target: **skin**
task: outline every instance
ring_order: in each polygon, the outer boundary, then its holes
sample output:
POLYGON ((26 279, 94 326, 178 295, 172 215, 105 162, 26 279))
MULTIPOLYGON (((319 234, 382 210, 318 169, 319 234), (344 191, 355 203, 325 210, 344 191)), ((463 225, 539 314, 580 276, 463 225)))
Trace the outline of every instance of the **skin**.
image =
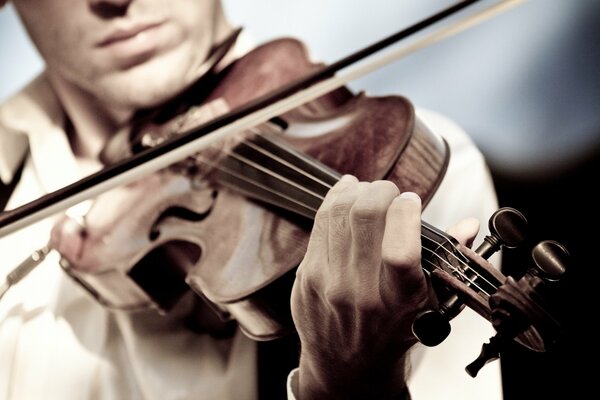
POLYGON ((404 389, 404 354, 416 340, 409 332, 416 311, 426 306, 428 298, 425 278, 419 267, 420 237, 413 233, 420 228, 420 199, 412 193, 400 194, 395 185, 385 181, 358 183, 354 177, 344 177, 329 193, 317 215, 307 254, 300 267, 292 295, 293 313, 296 323, 310 329, 301 331, 302 348, 300 382, 300 398, 388 398, 404 389), (346 390, 348 382, 354 382, 351 392, 346 390))
MULTIPOLYGON (((301 399, 380 399, 395 398, 405 390, 405 353, 417 342, 411 331, 412 320, 430 303, 430 290, 421 266, 421 199, 414 193, 406 192, 401 194, 396 186, 389 181, 359 182, 353 176, 344 176, 329 192, 317 213, 307 252, 298 270, 292 293, 292 311, 302 344, 300 363, 299 390, 301 399)), ((456 225, 452 232, 459 241, 468 244, 478 232, 478 222, 472 218, 456 225)))
POLYGON ((34 43, 45 61, 51 82, 78 132, 78 137, 72 138, 76 152, 83 157, 95 157, 108 137, 125 124, 135 110, 159 104, 178 94, 198 78, 196 70, 203 64, 212 45, 224 39, 230 31, 217 0, 177 0, 173 1, 153 0, 14 0, 14 5, 34 43), (139 35, 128 44, 131 51, 126 52, 116 46, 107 46, 105 41, 119 30, 126 30, 150 24, 160 24, 156 28, 139 35))
MULTIPOLYGON (((355 177, 345 176, 327 195, 317 214, 306 255, 299 268, 291 299, 293 317, 302 342, 299 389, 301 399, 393 398, 405 389, 405 354, 416 341, 410 330, 414 316, 429 303, 429 288, 420 264, 420 238, 421 200, 413 193, 401 193, 392 182, 358 182, 355 177)), ((49 79, 75 129, 71 142, 75 153, 82 160, 94 160, 111 134, 124 126, 136 109, 160 104, 181 92, 198 78, 196 71, 203 63, 212 45, 224 39, 231 31, 217 0, 15 0, 14 4, 35 44, 46 61, 49 79), (120 27, 129 27, 136 24, 159 24, 151 35, 139 35, 126 52, 106 45, 106 39, 120 27)), ((477 223, 468 222, 458 226, 455 235, 464 242, 475 236, 477 223)), ((70 231, 67 223, 61 237, 79 233, 79 228, 70 231)))

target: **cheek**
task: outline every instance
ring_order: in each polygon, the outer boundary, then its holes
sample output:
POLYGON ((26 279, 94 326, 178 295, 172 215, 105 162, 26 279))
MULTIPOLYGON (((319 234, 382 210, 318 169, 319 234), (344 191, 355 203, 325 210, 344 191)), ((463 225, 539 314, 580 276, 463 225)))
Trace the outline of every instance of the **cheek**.
POLYGON ((76 39, 77 37, 81 37, 81 33, 74 29, 72 32, 67 32, 58 28, 46 33, 45 37, 41 40, 46 42, 43 48, 39 47, 43 57, 50 68, 59 69, 70 69, 74 68, 79 69, 89 60, 90 54, 89 50, 83 46, 83 42, 76 39))
POLYGON ((77 13, 68 11, 70 5, 68 0, 60 1, 38 1, 33 2, 29 1, 21 1, 15 2, 15 6, 32 41, 50 68, 61 69, 67 64, 76 64, 86 56, 76 56, 84 51, 85 36, 85 28, 71 22, 77 17, 77 13))
POLYGON ((200 45, 211 42, 214 28, 215 6, 214 1, 210 0, 181 0, 181 6, 175 12, 182 28, 187 36, 200 45))

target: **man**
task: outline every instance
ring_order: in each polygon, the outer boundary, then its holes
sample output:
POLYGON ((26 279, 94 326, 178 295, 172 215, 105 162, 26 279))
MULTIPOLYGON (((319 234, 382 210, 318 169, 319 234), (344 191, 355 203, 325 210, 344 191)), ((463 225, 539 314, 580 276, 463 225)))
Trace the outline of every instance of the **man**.
MULTIPOLYGON (((13 4, 46 63, 46 72, 0 109, 0 138, 3 147, 13 149, 0 163, 3 180, 10 181, 26 149, 27 155, 22 175, 9 203, 10 208, 61 187, 101 167, 98 156, 114 133, 125 128, 137 110, 159 105, 185 90, 202 75, 212 46, 228 37, 232 32, 218 0, 45 0, 15 0, 13 4)), ((414 316, 428 304, 427 282, 420 266, 421 199, 411 193, 402 193, 390 182, 365 183, 347 175, 329 192, 318 213, 306 255, 299 268, 291 299, 294 321, 302 343, 298 369, 290 374, 289 396, 301 399, 344 398, 402 398, 406 395, 408 350, 417 342, 410 331, 414 316)), ((111 313, 92 301, 55 266, 37 271, 0 302, 0 395, 4 398, 153 398, 256 399, 256 353, 254 344, 239 332, 224 340, 186 330, 173 315, 111 313)), ((443 227, 452 219, 492 212, 496 202, 481 156, 459 130, 433 114, 428 123, 448 129, 449 140, 457 156, 430 207, 428 221, 443 227), (441 218, 442 207, 450 217, 441 218)), ((44 221, 2 240, 2 255, 7 254, 6 265, 13 265, 27 254, 14 251, 23 242, 33 246, 45 244, 54 221, 44 221)), ((468 219, 452 232, 466 243, 476 234, 477 224, 468 219)), ((497 369, 491 379, 494 391, 499 392, 497 369)), ((56 264, 57 253, 47 261, 56 264)), ((282 387, 286 382, 271 382, 282 387)))

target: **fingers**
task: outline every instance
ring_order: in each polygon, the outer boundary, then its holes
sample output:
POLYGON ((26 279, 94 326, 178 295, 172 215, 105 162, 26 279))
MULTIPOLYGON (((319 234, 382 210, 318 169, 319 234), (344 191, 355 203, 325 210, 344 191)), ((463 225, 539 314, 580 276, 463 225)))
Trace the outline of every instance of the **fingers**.
POLYGON ((448 230, 448 234, 455 238, 460 243, 470 248, 477 234, 480 226, 479 221, 475 218, 467 218, 460 221, 453 226, 448 230))
POLYGON ((357 200, 363 196, 368 183, 364 182, 358 182, 337 195, 329 206, 329 220, 328 243, 330 268, 337 269, 343 269, 347 263, 349 248, 352 238, 352 234, 349 217, 352 208, 357 200))
POLYGON ((329 238, 329 222, 331 211, 331 206, 335 201, 338 195, 345 191, 359 180, 351 175, 344 175, 328 192, 323 201, 316 214, 308 246, 307 253, 308 256, 315 256, 327 262, 329 255, 328 246, 329 238))
POLYGON ((85 228, 80 220, 66 216, 63 216, 61 220, 52 228, 49 245, 60 253, 62 257, 74 264, 79 261, 84 244, 85 234, 85 228))
POLYGON ((422 282, 424 278, 421 268, 421 199, 413 192, 404 192, 392 202, 387 212, 385 229, 382 244, 382 259, 384 266, 384 271, 390 275, 391 280, 398 290, 412 286, 415 278, 422 282))
POLYGON ((372 274, 374 266, 379 266, 381 262, 381 245, 386 222, 386 215, 391 203, 399 194, 399 190, 396 185, 389 181, 375 181, 360 188, 357 198, 351 209, 349 214, 351 233, 351 255, 358 272, 363 279, 372 274))
POLYGON ((306 256, 301 266, 305 274, 317 279, 319 285, 331 286, 331 291, 342 292, 354 286, 361 286, 356 290, 370 292, 380 287, 382 266, 386 277, 391 273, 390 288, 398 289, 405 285, 411 287, 410 291, 402 291, 409 294, 413 291, 421 289, 424 278, 420 265, 421 255, 421 200, 415 193, 404 193, 400 195, 397 186, 390 181, 358 182, 354 177, 345 177, 336 184, 326 196, 317 213, 306 256), (404 282, 402 276, 407 269, 411 275, 404 282), (419 284, 413 285, 415 278, 419 280, 419 284))
POLYGON ((381 261, 381 243, 387 210, 391 202, 400 193, 396 185, 388 181, 358 182, 356 178, 349 176, 345 176, 329 191, 317 213, 307 253, 311 257, 315 256, 327 260, 330 270, 341 269, 335 273, 347 273, 353 270, 354 266, 364 265, 366 269, 375 263, 379 265, 381 261), (352 265, 353 269, 349 269, 347 265, 352 265))

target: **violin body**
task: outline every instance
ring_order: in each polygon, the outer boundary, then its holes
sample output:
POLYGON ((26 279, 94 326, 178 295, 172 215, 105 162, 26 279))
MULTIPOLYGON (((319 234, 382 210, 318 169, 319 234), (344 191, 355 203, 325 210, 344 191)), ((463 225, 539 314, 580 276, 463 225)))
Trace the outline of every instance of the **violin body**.
MULTIPOLYGON (((329 186, 347 172, 366 182, 384 178, 395 182, 402 191, 415 191, 427 205, 441 181, 449 159, 448 147, 418 119, 410 102, 400 96, 371 97, 341 88, 282 115, 277 119, 242 133, 237 137, 136 182, 112 190, 98 197, 85 217, 85 234, 78 238, 77 255, 63 254, 63 268, 106 306, 121 309, 152 307, 166 313, 191 288, 223 315, 236 319, 247 335, 255 339, 269 339, 283 335, 292 327, 289 309, 289 297, 295 269, 303 258, 310 234, 311 220, 329 186)), ((291 39, 281 39, 260 46, 221 71, 201 81, 179 98, 159 109, 145 114, 131 132, 117 135, 104 151, 105 163, 115 162, 130 154, 233 109, 319 68, 318 64, 312 64, 302 43, 291 39)), ((60 222, 55 230, 60 237, 60 222)))

